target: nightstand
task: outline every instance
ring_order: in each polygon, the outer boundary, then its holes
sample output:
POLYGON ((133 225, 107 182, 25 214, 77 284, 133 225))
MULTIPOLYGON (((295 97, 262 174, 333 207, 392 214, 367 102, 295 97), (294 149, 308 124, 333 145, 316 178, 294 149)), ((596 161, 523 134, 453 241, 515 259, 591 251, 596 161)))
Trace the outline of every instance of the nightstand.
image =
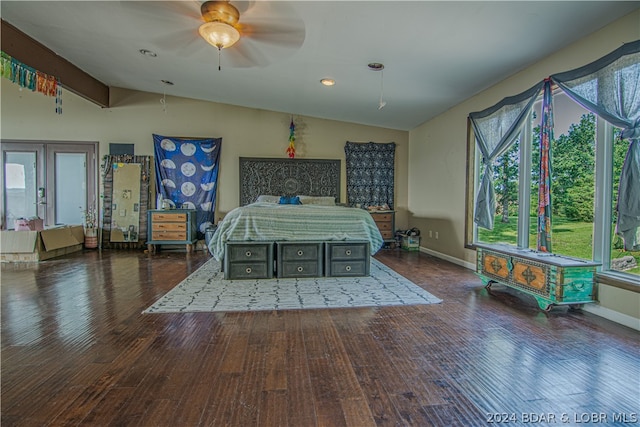
POLYGON ((370 213, 376 224, 380 232, 385 243, 395 243, 395 211, 390 210, 388 211, 371 211, 370 213))
POLYGON ((175 209, 177 210, 148 210, 148 239, 147 244, 149 251, 153 252, 156 245, 186 245, 187 252, 193 251, 193 244, 197 243, 196 224, 196 210, 175 209))

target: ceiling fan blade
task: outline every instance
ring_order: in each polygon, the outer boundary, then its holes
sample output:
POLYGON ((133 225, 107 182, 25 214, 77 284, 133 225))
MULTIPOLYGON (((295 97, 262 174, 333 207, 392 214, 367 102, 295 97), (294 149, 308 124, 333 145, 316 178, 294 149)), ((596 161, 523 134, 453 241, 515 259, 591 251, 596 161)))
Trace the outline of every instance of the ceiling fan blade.
POLYGON ((249 1, 233 1, 232 4, 239 12, 241 16, 247 13, 247 11, 251 9, 255 4, 258 0, 253 0, 249 1))
POLYGON ((257 48, 247 39, 243 39, 241 38, 239 42, 227 49, 223 49, 221 53, 223 69, 225 61, 233 68, 240 68, 263 67, 269 65, 272 61, 264 54, 262 50, 257 48))
POLYGON ((202 21, 200 10, 200 2, 196 0, 180 1, 129 1, 120 1, 121 5, 131 11, 140 15, 146 16, 150 19, 168 21, 174 21, 177 16, 195 19, 202 21))
POLYGON ((304 41, 306 34, 304 22, 298 15, 291 3, 284 1, 255 1, 241 6, 247 6, 246 11, 241 13, 240 20, 238 24, 240 32, 243 36, 262 43, 294 48, 300 47, 304 41))
POLYGON ((293 23, 275 24, 271 22, 260 23, 253 21, 248 24, 240 25, 240 30, 242 35, 258 42, 292 48, 297 48, 301 46, 305 40, 306 34, 304 26, 293 23))
POLYGON ((152 39, 152 43, 157 47, 161 49, 176 51, 178 56, 189 56, 208 46, 206 43, 199 43, 201 37, 197 34, 197 30, 189 29, 172 32, 152 39))

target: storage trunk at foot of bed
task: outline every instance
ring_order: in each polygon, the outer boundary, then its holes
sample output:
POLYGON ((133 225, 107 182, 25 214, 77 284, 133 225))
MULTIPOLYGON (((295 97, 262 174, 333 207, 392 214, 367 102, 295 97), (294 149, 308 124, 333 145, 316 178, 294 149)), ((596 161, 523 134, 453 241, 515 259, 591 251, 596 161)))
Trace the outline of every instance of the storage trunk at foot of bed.
POLYGON ((252 279, 267 279, 275 277, 281 278, 334 277, 347 277, 368 276, 370 272, 370 250, 368 241, 295 241, 249 242, 226 242, 224 269, 224 278, 233 280, 252 279))

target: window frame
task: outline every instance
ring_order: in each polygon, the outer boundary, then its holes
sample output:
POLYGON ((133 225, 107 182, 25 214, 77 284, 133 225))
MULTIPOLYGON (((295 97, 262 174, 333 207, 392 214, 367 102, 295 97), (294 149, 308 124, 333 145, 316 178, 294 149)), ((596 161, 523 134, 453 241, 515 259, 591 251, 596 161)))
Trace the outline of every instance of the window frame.
MULTIPOLYGON (((595 165, 594 176, 595 185, 594 202, 594 215, 592 260, 603 264, 597 269, 596 282, 640 293, 640 276, 610 270, 611 262, 612 231, 613 181, 613 125, 594 113, 596 117, 595 165)), ((521 142, 520 147, 517 243, 518 247, 529 247, 529 233, 531 189, 532 127, 533 109, 520 134, 521 142)), ((475 136, 469 118, 467 118, 467 172, 465 238, 465 248, 477 250, 478 228, 474 221, 475 199, 478 191, 480 164, 475 136)))

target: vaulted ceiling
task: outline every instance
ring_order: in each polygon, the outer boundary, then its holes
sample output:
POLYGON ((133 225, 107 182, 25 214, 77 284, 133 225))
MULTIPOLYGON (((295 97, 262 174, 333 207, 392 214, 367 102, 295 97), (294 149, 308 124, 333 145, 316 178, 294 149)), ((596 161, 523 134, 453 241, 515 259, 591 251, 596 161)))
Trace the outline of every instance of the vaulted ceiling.
MULTIPOLYGON (((202 21, 199 1, 1 1, 0 12, 3 20, 106 85, 249 107, 405 130, 409 130, 483 90, 640 7, 639 1, 268 1, 230 2, 240 10, 241 39, 237 44, 220 52, 199 37, 198 28, 202 21), (384 64, 384 71, 371 71, 367 65, 373 62, 384 64), (329 88, 320 84, 322 78, 333 78, 337 84, 329 88), (141 50, 153 51, 157 56, 142 55, 141 50), (379 109, 381 95, 386 105, 379 109)), ((620 44, 637 39, 638 28, 629 30, 629 40, 620 40, 620 44)))

